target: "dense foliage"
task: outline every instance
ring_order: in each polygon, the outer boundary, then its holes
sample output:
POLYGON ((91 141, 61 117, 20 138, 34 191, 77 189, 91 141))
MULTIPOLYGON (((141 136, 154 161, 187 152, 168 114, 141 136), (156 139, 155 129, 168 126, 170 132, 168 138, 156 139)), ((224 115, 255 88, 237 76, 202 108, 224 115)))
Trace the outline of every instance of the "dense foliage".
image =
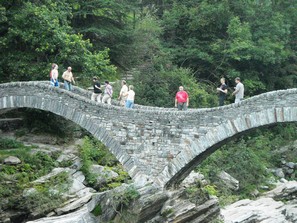
POLYGON ((74 32, 74 29, 70 26, 71 18, 73 18, 73 4, 66 0, 58 1, 47 0, 41 1, 22 1, 17 0, 13 1, 1 1, 0 6, 0 21, 1 25, 0 32, 0 62, 1 66, 0 73, 1 81, 30 80, 44 80, 49 78, 49 72, 52 63, 57 63, 60 67, 61 74, 67 66, 72 66, 74 71, 82 78, 90 78, 94 75, 109 76, 115 76, 115 67, 110 65, 108 57, 108 49, 95 49, 90 41, 85 39, 82 34, 74 32))
MULTIPOLYGON (((252 197, 253 191, 257 190, 261 192, 261 188, 264 186, 269 186, 278 179, 273 177, 272 172, 268 170, 282 167, 282 160, 297 163, 297 151, 296 147, 290 145, 293 141, 297 139, 297 124, 290 124, 282 125, 280 124, 273 127, 259 129, 253 132, 228 143, 218 150, 204 161, 196 169, 204 174, 210 182, 216 185, 217 189, 220 193, 221 200, 223 204, 234 201, 233 199, 252 197), (238 191, 234 192, 227 189, 218 177, 218 172, 225 171, 235 178, 240 182, 238 191), (287 149, 280 150, 283 145, 287 145, 287 149)), ((286 176, 287 180, 297 180, 296 175, 286 176)))

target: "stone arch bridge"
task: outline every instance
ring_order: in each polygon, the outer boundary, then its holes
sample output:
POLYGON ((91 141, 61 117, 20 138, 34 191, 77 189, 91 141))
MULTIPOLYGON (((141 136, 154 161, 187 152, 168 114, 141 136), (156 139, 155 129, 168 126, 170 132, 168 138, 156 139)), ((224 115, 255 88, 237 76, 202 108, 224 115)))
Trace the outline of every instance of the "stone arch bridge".
POLYGON ((82 89, 75 87, 74 91, 70 92, 60 88, 55 88, 44 82, 15 82, 11 83, 0 84, 0 109, 21 108, 25 107, 38 109, 51 112, 70 120, 84 128, 105 144, 121 163, 135 182, 142 185, 152 181, 159 186, 169 188, 180 182, 203 160, 228 140, 257 127, 283 122, 297 122, 297 89, 292 89, 270 92, 247 99, 239 103, 215 108, 191 109, 182 112, 169 108, 161 108, 142 106, 137 105, 135 109, 127 109, 114 105, 110 105, 93 102, 89 99, 91 93, 82 89))

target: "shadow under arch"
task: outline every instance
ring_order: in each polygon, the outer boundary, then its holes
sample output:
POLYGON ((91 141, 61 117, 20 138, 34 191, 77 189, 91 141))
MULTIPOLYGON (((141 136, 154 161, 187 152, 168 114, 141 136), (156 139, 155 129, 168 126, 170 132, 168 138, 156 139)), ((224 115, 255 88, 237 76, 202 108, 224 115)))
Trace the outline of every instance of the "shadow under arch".
MULTIPOLYGON (((230 120, 226 123, 222 124, 216 128, 218 134, 224 132, 223 129, 229 128, 228 133, 221 136, 215 135, 211 133, 206 134, 205 138, 199 140, 208 140, 208 142, 204 148, 200 146, 199 151, 195 156, 180 169, 166 182, 165 187, 167 189, 174 188, 178 186, 190 173, 197 166, 204 160, 222 146, 234 139, 251 132, 258 128, 266 127, 276 125, 280 123, 293 123, 297 122, 297 107, 284 107, 280 108, 274 108, 264 109, 260 112, 254 112, 250 114, 230 120)), ((192 148, 196 147, 199 142, 191 141, 190 147, 192 148)), ((177 155, 172 161, 170 165, 178 162, 179 157, 177 155)), ((182 157, 184 152, 181 152, 182 157)))

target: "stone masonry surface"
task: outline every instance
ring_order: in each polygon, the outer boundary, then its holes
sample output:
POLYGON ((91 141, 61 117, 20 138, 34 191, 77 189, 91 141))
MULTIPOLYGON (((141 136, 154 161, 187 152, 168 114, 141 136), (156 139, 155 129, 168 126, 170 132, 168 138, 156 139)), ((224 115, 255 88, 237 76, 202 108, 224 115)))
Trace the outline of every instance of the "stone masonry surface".
POLYGON ((10 83, 0 84, 0 109, 6 109, 26 107, 49 111, 72 121, 89 131, 92 135, 106 145, 121 163, 135 182, 141 184, 151 181, 163 187, 171 187, 180 182, 203 160, 227 141, 249 130, 262 126, 283 122, 297 122, 297 89, 290 89, 270 92, 247 99, 239 103, 215 108, 191 109, 187 111, 178 111, 173 108, 161 108, 136 105, 134 109, 128 109, 118 106, 118 102, 113 101, 112 105, 98 103, 90 100, 91 92, 75 87, 73 92, 50 86, 48 82, 14 82, 10 83))

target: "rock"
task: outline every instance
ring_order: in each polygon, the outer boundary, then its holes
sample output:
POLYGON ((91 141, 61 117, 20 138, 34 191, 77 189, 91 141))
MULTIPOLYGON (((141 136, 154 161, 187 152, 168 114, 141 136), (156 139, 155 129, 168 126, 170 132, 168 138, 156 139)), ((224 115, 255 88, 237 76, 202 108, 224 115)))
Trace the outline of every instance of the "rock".
POLYGON ((59 216, 51 217, 47 217, 43 218, 33 221, 29 221, 26 223, 96 223, 98 222, 94 216, 90 213, 90 210, 86 207, 88 206, 84 206, 84 207, 74 212, 71 212, 71 213, 59 216))
POLYGON ((92 165, 90 168, 90 172, 94 174, 96 176, 97 184, 99 185, 106 182, 111 179, 115 178, 119 175, 118 174, 111 170, 109 170, 109 169, 99 165, 92 165))
POLYGON ((262 197, 254 201, 246 199, 247 200, 242 200, 228 206, 221 210, 221 214, 223 215, 225 223, 250 223, 254 222, 271 223, 280 223, 278 222, 286 223, 297 222, 297 203, 296 199, 297 189, 297 181, 291 181, 284 183, 279 183, 275 189, 268 192, 263 195, 266 197, 262 197), (294 199, 291 201, 286 202, 286 204, 279 200, 283 200, 283 199, 287 200, 294 199))
POLYGON ((73 194, 77 193, 82 190, 86 188, 86 187, 83 183, 85 179, 85 177, 81 171, 77 171, 79 172, 76 172, 72 175, 71 179, 73 179, 72 182, 71 186, 70 186, 68 194, 73 194))
POLYGON ((12 165, 16 165, 21 163, 21 160, 18 158, 14 156, 10 156, 6 158, 5 158, 3 162, 4 162, 4 164, 12 165))
POLYGON ((149 220, 155 216, 161 209, 163 205, 168 198, 168 193, 153 185, 148 185, 138 190, 140 194, 140 198, 134 202, 132 208, 131 206, 130 212, 133 215, 137 216, 137 222, 145 222, 149 220))
POLYGON ((78 158, 76 155, 72 154, 62 154, 57 158, 57 162, 62 163, 60 162, 67 161, 72 161, 78 158))
POLYGON ((254 190, 249 194, 253 197, 254 197, 254 198, 259 196, 260 192, 256 189, 254 190))
POLYGON ((287 181, 286 183, 282 183, 280 184, 274 189, 270 191, 265 193, 264 196, 275 199, 276 200, 284 200, 282 199, 289 200, 293 198, 291 197, 295 198, 297 195, 297 181, 287 181))
POLYGON ((23 192, 23 197, 27 197, 34 194, 35 193, 37 193, 37 190, 34 188, 28 188, 30 189, 25 189, 23 192))
POLYGON ((75 173, 75 170, 73 170, 69 168, 55 168, 51 171, 52 172, 48 174, 37 179, 38 180, 33 181, 33 183, 43 183, 47 182, 50 178, 59 174, 63 172, 66 172, 70 174, 75 173))
POLYGON ((276 175, 274 176, 276 176, 280 178, 284 178, 285 176, 285 175, 282 169, 280 168, 276 169, 272 172, 276 175))
POLYGON ((182 187, 188 187, 193 184, 194 184, 198 181, 202 183, 203 185, 207 183, 203 175, 197 172, 192 171, 188 176, 188 177, 184 179, 184 180, 181 184, 182 187))
POLYGON ((289 162, 284 165, 291 169, 294 169, 296 165, 296 164, 292 162, 289 162))
POLYGON ((224 223, 232 223, 237 222, 235 223, 262 222, 263 220, 267 220, 264 222, 287 222, 282 212, 284 205, 282 202, 275 201, 271 198, 260 198, 260 199, 253 201, 247 199, 239 201, 235 203, 228 206, 221 210, 221 213, 224 217, 224 223))
POLYGON ((221 171, 218 175, 218 176, 221 180, 229 189, 237 191, 239 188, 239 181, 234 178, 230 175, 224 171, 221 171))
POLYGON ((76 200, 75 201, 60 208, 58 208, 54 211, 58 214, 56 215, 59 215, 66 213, 70 213, 68 212, 73 211, 81 207, 85 204, 91 199, 92 195, 93 194, 88 194, 88 195, 76 200))
POLYGON ((294 169, 292 169, 286 166, 286 167, 283 168, 283 172, 288 175, 292 175, 290 174, 294 173, 294 169))

